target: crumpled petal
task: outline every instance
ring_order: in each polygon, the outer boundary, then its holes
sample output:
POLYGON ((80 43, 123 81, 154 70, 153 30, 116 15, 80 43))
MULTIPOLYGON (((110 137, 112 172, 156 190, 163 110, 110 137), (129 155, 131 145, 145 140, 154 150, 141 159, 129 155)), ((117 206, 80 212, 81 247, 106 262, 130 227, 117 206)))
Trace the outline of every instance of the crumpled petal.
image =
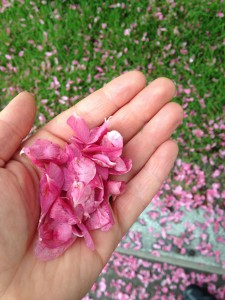
POLYGON ((40 238, 37 239, 35 243, 34 250, 35 256, 39 259, 43 261, 48 261, 56 258, 63 254, 74 242, 76 240, 76 236, 74 235, 72 238, 62 245, 58 246, 54 248, 50 248, 40 240, 40 238))
POLYGON ((80 222, 80 219, 75 215, 72 204, 68 201, 62 198, 57 198, 57 199, 54 203, 49 213, 49 218, 55 220, 57 223, 62 224, 66 223, 67 224, 72 225, 76 224, 80 222))
POLYGON ((103 137, 101 144, 105 149, 106 150, 102 152, 104 153, 107 154, 110 160, 115 161, 116 161, 117 158, 121 156, 123 147, 123 139, 120 133, 114 130, 109 132, 103 137))
POLYGON ((62 169, 62 167, 52 162, 50 162, 47 166, 44 173, 55 183, 59 190, 61 189, 64 183, 64 175, 62 169))
POLYGON ((102 231, 106 231, 110 229, 113 226, 114 222, 114 221, 111 210, 108 203, 105 200, 96 210, 85 223, 86 226, 88 230, 92 230, 101 229, 102 231))
POLYGON ((66 223, 61 224, 53 220, 46 220, 39 228, 39 235, 43 244, 49 248, 55 248, 61 246, 66 243, 71 239, 73 238, 72 233, 72 226, 66 223))
POLYGON ((69 197, 73 200, 73 205, 75 208, 79 205, 81 205, 83 208, 83 213, 86 215, 84 216, 89 216, 90 212, 91 214, 95 208, 95 192, 93 188, 92 189, 90 185, 85 185, 84 183, 80 182, 76 183, 78 184, 74 184, 68 192, 69 197))
POLYGON ((97 164, 103 167, 110 168, 114 167, 115 165, 116 167, 116 163, 111 161, 110 160, 108 156, 103 154, 96 154, 92 155, 92 160, 97 164))
POLYGON ((77 139, 78 142, 87 143, 89 139, 90 135, 90 131, 85 121, 75 113, 70 117, 68 118, 67 123, 73 130, 75 132, 77 139))
POLYGON ((69 164, 68 166, 64 167, 63 172, 64 170, 64 183, 63 190, 68 191, 69 187, 70 187, 74 184, 72 183, 81 182, 88 183, 94 178, 96 174, 96 170, 95 163, 91 160, 87 158, 83 157, 79 158, 75 157, 69 164))
POLYGON ((84 224, 81 223, 78 225, 80 229, 85 240, 86 244, 92 251, 95 250, 95 247, 92 239, 90 234, 89 233, 89 232, 84 224))
POLYGON ((79 181, 86 183, 89 183, 94 177, 96 173, 96 168, 94 163, 89 159, 85 157, 83 157, 79 159, 76 158, 72 161, 73 169, 77 176, 79 181))
POLYGON ((53 162, 59 164, 65 164, 68 158, 68 156, 60 147, 60 146, 50 141, 42 139, 39 139, 35 141, 35 142, 32 146, 23 148, 23 152, 37 165, 41 165, 44 163, 53 162))
POLYGON ((114 195, 120 195, 125 189, 125 182, 121 181, 108 181, 108 190, 109 194, 114 195))
POLYGON ((109 174, 116 175, 121 175, 126 173, 130 171, 132 167, 132 161, 130 159, 124 158, 119 157, 119 158, 116 159, 116 166, 113 168, 109 169, 109 174))
POLYGON ((88 144, 92 144, 98 142, 108 131, 108 121, 106 120, 101 126, 91 129, 90 134, 89 141, 88 139, 88 144))
POLYGON ((68 162, 71 162, 74 158, 75 157, 80 158, 82 157, 82 153, 81 148, 78 144, 74 143, 70 143, 72 144, 67 144, 65 149, 66 153, 68 156, 68 162))
POLYGON ((77 238, 84 238, 86 244, 91 250, 95 249, 94 243, 90 233, 91 230, 99 229, 103 231, 109 230, 114 225, 114 220, 109 201, 110 195, 114 198, 121 194, 125 188, 125 183, 121 181, 114 181, 109 178, 110 175, 119 175, 127 173, 131 168, 132 164, 130 159, 125 158, 121 158, 123 147, 123 139, 119 132, 115 130, 108 132, 108 121, 106 121, 100 126, 90 130, 84 120, 75 113, 67 121, 68 125, 72 128, 75 134, 70 139, 63 149, 58 145, 46 140, 37 140, 32 146, 23 148, 23 152, 41 169, 40 193, 41 214, 38 227, 38 238, 35 244, 35 255, 42 260, 49 260, 57 257, 69 248, 77 238))
POLYGON ((40 181, 40 197, 41 213, 42 217, 46 214, 51 206, 60 194, 60 191, 54 181, 52 181, 47 175, 43 175, 40 181))

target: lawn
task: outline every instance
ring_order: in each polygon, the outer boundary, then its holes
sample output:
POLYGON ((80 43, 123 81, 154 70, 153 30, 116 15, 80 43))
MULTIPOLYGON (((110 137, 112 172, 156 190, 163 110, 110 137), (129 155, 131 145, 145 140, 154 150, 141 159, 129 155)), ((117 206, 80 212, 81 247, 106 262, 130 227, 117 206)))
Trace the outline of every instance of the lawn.
POLYGON ((186 113, 186 120, 178 132, 183 138, 183 144, 188 153, 189 159, 198 161, 202 153, 208 155, 208 151, 218 152, 221 145, 222 129, 219 122, 225 105, 224 94, 224 66, 223 62, 225 43, 224 17, 220 5, 215 2, 201 1, 152 1, 152 5, 145 1, 135 2, 91 1, 88 5, 83 1, 76 1, 77 5, 70 1, 13 1, 1 8, 1 22, 0 26, 1 38, 0 53, 1 57, 0 72, 2 79, 0 83, 0 88, 2 93, 1 100, 3 105, 20 91, 27 90, 35 94, 37 100, 39 111, 37 118, 37 124, 43 123, 54 115, 68 107, 105 83, 125 71, 133 69, 141 70, 150 81, 160 76, 167 76, 176 82, 178 90, 176 100, 183 105, 186 113), (213 131, 210 136, 209 125, 213 131))
MULTIPOLYGON (((222 216, 222 220, 218 226, 225 229, 225 177, 224 173, 225 141, 224 123, 225 103, 224 89, 225 85, 225 6, 222 1, 191 0, 138 1, 35 1, 19 0, 21 1, 3 1, 0 10, 0 89, 1 93, 0 106, 4 107, 8 101, 20 91, 25 90, 35 94, 38 110, 35 128, 40 126, 57 114, 74 104, 115 77, 128 70, 138 69, 143 72, 149 82, 161 75, 170 78, 177 84, 177 95, 174 100, 183 106, 185 113, 185 120, 174 136, 177 140, 180 147, 179 159, 167 182, 170 188, 164 186, 160 192, 167 199, 166 204, 170 211, 172 206, 179 209, 181 201, 185 207, 186 198, 191 196, 193 201, 188 204, 194 210, 203 208, 222 216)), ((219 260, 219 263, 225 267, 225 261, 219 260)), ((215 218, 209 223, 214 227, 215 218)))

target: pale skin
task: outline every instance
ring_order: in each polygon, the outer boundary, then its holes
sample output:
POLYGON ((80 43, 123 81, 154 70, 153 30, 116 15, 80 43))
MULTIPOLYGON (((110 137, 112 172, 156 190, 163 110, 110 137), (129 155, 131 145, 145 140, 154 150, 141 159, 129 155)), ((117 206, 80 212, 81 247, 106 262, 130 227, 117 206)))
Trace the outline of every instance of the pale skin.
POLYGON ((25 155, 18 155, 22 147, 21 143, 33 125, 36 111, 34 97, 27 92, 23 92, 16 96, 4 110, 0 112, 0 280, 0 299, 33 299, 70 300, 81 299, 90 289, 120 240, 154 196, 172 168, 178 152, 177 144, 170 137, 178 125, 182 122, 183 114, 182 108, 178 104, 170 102, 176 91, 172 80, 161 78, 151 82, 147 87, 144 75, 137 71, 131 71, 115 79, 68 110, 59 115, 42 128, 22 145, 30 145, 38 138, 43 138, 51 140, 63 147, 65 143, 73 133, 66 124, 67 119, 74 111, 83 117, 91 128, 99 125, 110 116, 110 129, 117 129, 124 138, 124 156, 131 158, 133 162, 133 168, 129 173, 120 177, 127 182, 126 191, 111 204, 116 224, 107 232, 102 232, 98 230, 91 232, 96 247, 96 251, 91 251, 85 244, 83 239, 79 239, 60 257, 52 261, 42 262, 34 256, 33 245, 37 235, 37 226, 40 212, 38 196, 39 188, 39 172, 25 155))

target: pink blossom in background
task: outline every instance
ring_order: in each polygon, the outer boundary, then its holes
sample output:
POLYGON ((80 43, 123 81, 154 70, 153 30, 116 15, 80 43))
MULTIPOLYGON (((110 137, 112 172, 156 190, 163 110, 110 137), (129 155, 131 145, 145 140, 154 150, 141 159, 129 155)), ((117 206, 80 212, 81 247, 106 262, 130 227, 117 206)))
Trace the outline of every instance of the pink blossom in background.
POLYGON ((46 118, 45 117, 41 112, 38 117, 39 120, 41 124, 44 124, 46 122, 46 118))
POLYGON ((214 171, 212 175, 213 178, 215 178, 219 176, 221 172, 217 169, 217 170, 214 171))
MULTIPOLYGON (((90 234, 90 230, 100 229, 103 231, 107 231, 113 226, 114 222, 109 201, 110 195, 114 198, 122 193, 125 188, 125 183, 120 181, 109 180, 109 175, 120 175, 128 172, 132 168, 131 160, 121 157, 123 146, 123 140, 121 135, 116 130, 108 131, 108 121, 106 121, 99 127, 94 128, 90 130, 84 120, 74 113, 67 121, 68 125, 73 129, 76 135, 71 137, 69 142, 64 149, 48 140, 37 140, 32 146, 23 148, 23 152, 31 159, 33 163, 39 167, 42 173, 40 181, 40 198, 41 214, 38 228, 39 236, 35 246, 35 253, 38 258, 42 260, 50 260, 62 254, 79 237, 83 237, 88 247, 93 250, 96 249, 90 234)), ((141 247, 138 243, 137 247, 141 247)), ((41 116, 40 121, 43 121, 41 116)))
POLYGON ((20 51, 18 54, 19 57, 23 57, 24 55, 24 51, 20 51))
POLYGON ((12 58, 12 56, 8 54, 5 55, 5 56, 7 60, 11 60, 12 58))
POLYGON ((194 131, 193 129, 193 133, 196 137, 201 138, 204 134, 204 132, 203 131, 199 129, 195 129, 194 131))
POLYGON ((124 31, 124 35, 127 36, 129 36, 131 31, 131 29, 125 29, 124 31))
POLYGON ((220 18, 223 18, 224 16, 224 15, 221 11, 217 13, 216 16, 220 18))

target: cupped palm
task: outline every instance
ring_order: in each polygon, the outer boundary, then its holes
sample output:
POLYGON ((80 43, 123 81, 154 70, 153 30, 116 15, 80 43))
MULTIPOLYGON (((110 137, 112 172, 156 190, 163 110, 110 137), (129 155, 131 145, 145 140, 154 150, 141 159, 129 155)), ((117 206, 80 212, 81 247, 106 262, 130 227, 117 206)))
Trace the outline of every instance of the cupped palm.
POLYGON ((174 84, 166 78, 159 78, 145 87, 145 78, 140 72, 132 71, 115 79, 68 110, 59 115, 22 144, 21 143, 32 127, 35 115, 35 105, 33 97, 27 92, 20 93, 0 114, 0 225, 0 299, 39 299, 43 296, 47 299, 81 299, 93 284, 120 240, 159 189, 161 184, 172 167, 177 154, 177 144, 169 138, 183 118, 182 108, 178 104, 169 102, 175 94, 174 84), (133 169, 121 178, 127 182, 126 191, 112 203, 112 210, 116 224, 108 232, 92 231, 91 234, 95 244, 96 250, 92 251, 86 246, 84 240, 80 238, 62 255, 56 259, 45 262, 39 260, 35 257, 33 249, 34 243, 37 236, 37 228, 40 211, 39 204, 39 170, 23 155, 18 155, 22 145, 31 145, 37 137, 51 140, 63 147, 72 133, 70 129, 66 124, 66 120, 74 111, 85 119, 90 127, 99 126, 104 120, 110 116, 110 129, 117 129, 124 138, 124 156, 131 158, 133 162, 133 169))

